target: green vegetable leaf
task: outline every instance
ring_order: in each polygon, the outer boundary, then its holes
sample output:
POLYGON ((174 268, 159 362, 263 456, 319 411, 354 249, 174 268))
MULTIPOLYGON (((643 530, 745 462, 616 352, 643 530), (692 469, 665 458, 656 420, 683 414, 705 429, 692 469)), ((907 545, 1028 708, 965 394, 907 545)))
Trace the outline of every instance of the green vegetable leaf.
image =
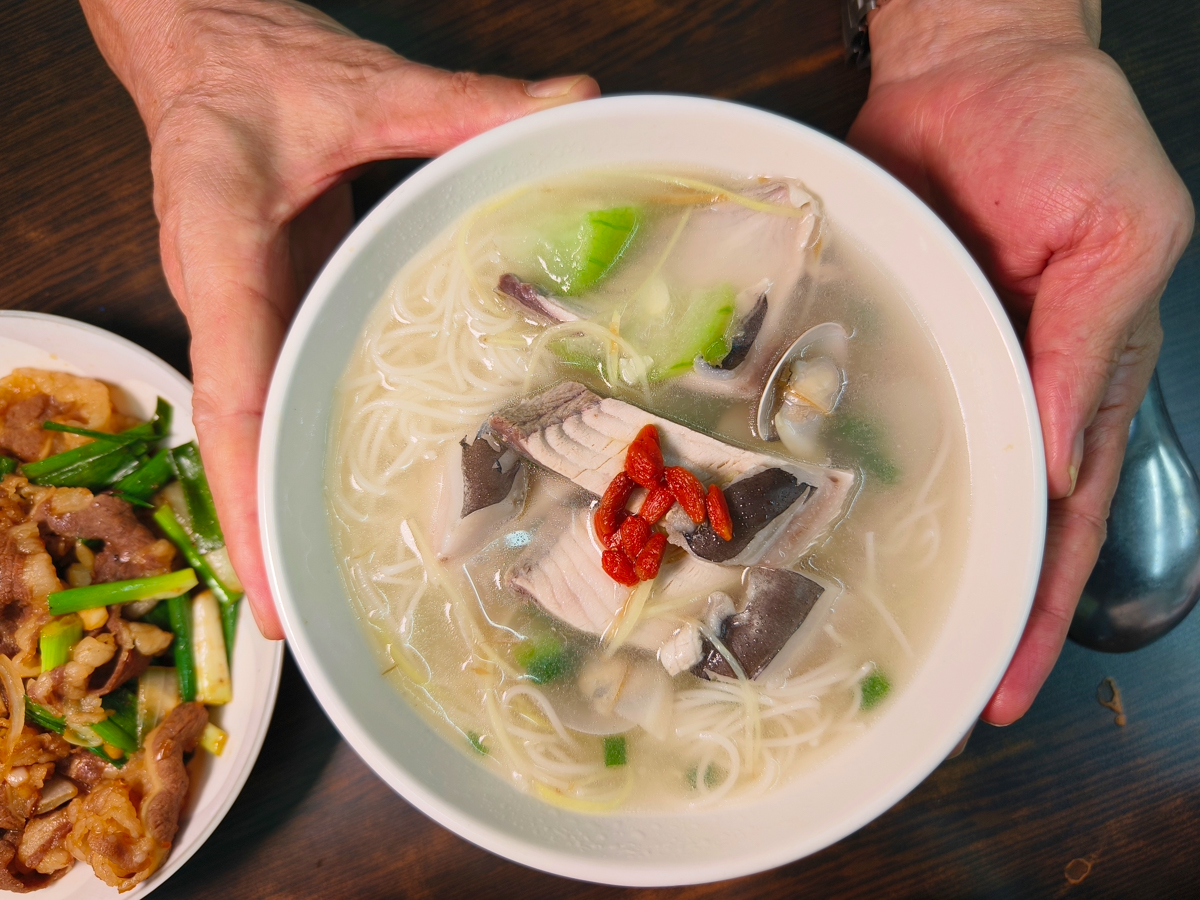
POLYGON ((836 414, 828 420, 823 430, 825 436, 835 448, 855 459, 868 474, 877 478, 886 485, 894 485, 899 481, 901 473, 888 449, 885 431, 880 425, 870 420, 847 414, 836 414))
POLYGON ((567 227, 562 234, 542 240, 538 260, 539 266, 561 294, 568 296, 577 296, 586 292, 606 277, 621 259, 636 236, 642 222, 642 211, 636 207, 627 206, 590 211, 576 225, 567 227))
POLYGON ((622 325, 622 334, 654 361, 649 376, 652 381, 662 381, 691 371, 698 356, 711 365, 717 364, 729 353, 732 325, 736 309, 736 295, 731 285, 725 284, 707 290, 685 295, 673 295, 664 310, 636 309, 630 311, 628 326, 622 325))
POLYGON ((560 638, 552 633, 546 633, 530 638, 518 644, 514 652, 514 659, 526 672, 534 683, 540 685, 548 683, 570 674, 574 665, 574 658, 560 638))
POLYGON ((0 479, 16 471, 19 465, 18 461, 9 457, 0 455, 0 479))
POLYGON ((889 680, 880 670, 876 669, 864 679, 861 685, 862 698, 861 705, 862 710, 868 710, 879 704, 890 692, 891 684, 889 680))
POLYGON ((626 765, 626 741, 623 735, 605 736, 603 742, 604 762, 606 767, 616 767, 626 765))

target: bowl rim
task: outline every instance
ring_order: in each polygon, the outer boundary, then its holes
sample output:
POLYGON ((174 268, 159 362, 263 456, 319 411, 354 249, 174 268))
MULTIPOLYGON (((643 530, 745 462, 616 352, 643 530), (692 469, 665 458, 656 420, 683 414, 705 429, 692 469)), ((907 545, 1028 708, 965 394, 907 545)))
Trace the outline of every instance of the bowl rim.
MULTIPOLYGON (((255 725, 249 741, 242 744, 248 749, 243 765, 230 782, 231 786, 217 805, 206 807, 212 810, 211 816, 184 847, 174 847, 165 864, 125 896, 133 900, 147 895, 159 887, 184 866, 207 841, 226 816, 240 795, 260 755, 272 717, 281 681, 285 648, 283 641, 276 641, 262 647, 270 652, 270 666, 266 674, 263 716, 255 725)), ((158 371, 162 379, 190 397, 194 391, 191 382, 164 360, 145 348, 121 336, 100 327, 59 315, 27 310, 0 310, 0 319, 23 319, 43 322, 53 327, 74 330, 119 347, 121 351, 140 358, 158 371)), ((100 882, 88 869, 88 873, 98 886, 117 893, 100 882)), ((50 885, 43 896, 52 897, 54 885, 50 885)), ((72 364, 71 359, 64 357, 65 363, 72 364)))
MULTIPOLYGON (((757 873, 804 857, 848 836, 886 811, 923 781, 959 741, 957 737, 942 748, 940 756, 916 775, 861 806, 833 839, 815 839, 699 866, 636 861, 616 863, 537 846, 470 816, 421 784, 374 738, 338 694, 281 571, 282 547, 276 521, 280 491, 273 478, 272 463, 277 454, 289 383, 320 312, 333 296, 332 289, 355 264, 361 234, 372 238, 400 207, 455 171, 520 138, 600 113, 642 113, 659 108, 740 116, 791 128, 835 155, 849 158, 905 197, 912 211, 955 257, 987 305, 1016 373, 1032 457, 1033 527, 1037 549, 1032 553, 1023 593, 1022 627, 1009 637, 1001 666, 982 681, 980 709, 998 684, 1018 644, 1034 598, 1046 525, 1046 478, 1042 435, 1031 378, 1019 343, 1001 303, 980 268, 950 229, 920 198, 880 166, 847 145, 807 125, 778 114, 731 101, 677 94, 612 95, 543 111, 504 124, 471 139, 424 165, 392 190, 348 233, 313 283, 292 324, 275 369, 263 418, 258 477, 261 540, 270 584, 287 638, 301 671, 327 715, 354 750, 380 778, 423 813, 461 837, 509 860, 560 876, 606 884, 649 887, 710 882, 757 873)), ((972 708, 962 715, 960 735, 966 734, 977 718, 972 708)))

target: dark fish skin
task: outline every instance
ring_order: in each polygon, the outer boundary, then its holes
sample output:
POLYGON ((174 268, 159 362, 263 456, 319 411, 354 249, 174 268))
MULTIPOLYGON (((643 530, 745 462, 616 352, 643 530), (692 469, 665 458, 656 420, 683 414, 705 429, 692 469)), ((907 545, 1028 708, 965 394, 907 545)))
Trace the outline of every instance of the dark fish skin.
POLYGON ((515 274, 507 273, 499 279, 497 291, 515 300, 528 310, 547 320, 558 323, 578 320, 577 316, 544 294, 534 285, 520 280, 515 274))
POLYGON ((463 504, 460 517, 465 518, 473 512, 500 502, 508 496, 521 463, 512 466, 507 473, 502 472, 499 460, 505 449, 494 450, 486 439, 476 438, 470 445, 461 440, 462 454, 463 504))
POLYGON ((729 352, 720 362, 716 368, 723 370, 732 370, 738 367, 745 359, 753 345, 763 324, 768 308, 767 295, 763 294, 758 299, 753 309, 741 322, 738 329, 731 342, 731 348, 729 352))
MULTIPOLYGON (((752 567, 747 570, 746 581, 747 600, 744 610, 726 619, 721 637, 722 641, 750 679, 758 678, 805 620, 824 591, 823 586, 792 570, 761 567, 752 567)), ((697 676, 706 677, 711 673, 733 678, 735 673, 718 650, 706 638, 703 642, 701 660, 692 670, 697 676)))
POLYGON ((518 446, 536 433, 563 422, 577 413, 600 402, 601 398, 581 384, 574 382, 563 382, 543 392, 524 399, 491 416, 485 428, 501 440, 518 446))
POLYGON ((690 548, 696 556, 709 561, 720 563, 736 557, 762 529, 801 498, 816 490, 813 486, 801 481, 793 474, 777 468, 771 468, 734 482, 724 492, 733 527, 733 539, 727 542, 716 534, 707 520, 686 537, 690 548))

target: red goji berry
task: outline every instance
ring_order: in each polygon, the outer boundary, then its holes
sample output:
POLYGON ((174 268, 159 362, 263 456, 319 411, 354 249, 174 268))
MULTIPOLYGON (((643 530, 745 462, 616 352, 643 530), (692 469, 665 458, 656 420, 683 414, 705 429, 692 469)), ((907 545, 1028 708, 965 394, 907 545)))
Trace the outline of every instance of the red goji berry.
POLYGON ((602 566, 605 572, 618 583, 631 587, 636 586, 639 580, 634 564, 621 549, 611 549, 603 551, 602 558, 602 566))
POLYGON ((619 539, 617 532, 627 516, 625 505, 635 485, 632 479, 623 472, 617 474, 606 490, 594 515, 594 524, 597 536, 605 547, 614 547, 614 541, 619 539))
POLYGON ((706 501, 706 507, 711 526, 714 532, 725 541, 731 541, 733 534, 733 526, 726 500, 720 488, 714 484, 709 486, 706 501))
POLYGON ((690 472, 682 467, 672 466, 664 469, 664 477, 675 498, 695 524, 699 524, 704 521, 706 514, 704 488, 700 481, 690 472))
POLYGON ((637 514, 626 519, 622 524, 620 531, 621 547, 630 559, 636 559, 650 536, 651 529, 649 524, 637 514))
POLYGON ((634 564, 634 570, 637 577, 644 581, 652 580, 657 576, 667 541, 666 535, 661 532, 655 532, 649 539, 642 550, 638 555, 634 564))
POLYGON ((650 490, 639 509, 638 515, 650 525, 657 523, 669 510, 675 503, 675 497, 670 488, 663 485, 659 485, 650 490))
POLYGON ((651 490, 661 482, 663 474, 663 460, 657 430, 653 424, 643 427, 628 448, 625 461, 625 471, 638 484, 651 490))

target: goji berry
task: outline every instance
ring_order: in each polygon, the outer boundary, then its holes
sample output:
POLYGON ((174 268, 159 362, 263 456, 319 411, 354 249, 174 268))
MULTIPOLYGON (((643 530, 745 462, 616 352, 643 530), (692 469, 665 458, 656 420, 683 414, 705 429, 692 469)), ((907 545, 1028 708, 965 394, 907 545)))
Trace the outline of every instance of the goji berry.
POLYGON ((704 521, 706 513, 704 488, 698 479, 690 472, 682 467, 672 466, 664 469, 664 477, 675 498, 695 524, 699 524, 704 521))
POLYGON ((627 450, 625 462, 625 471, 638 484, 651 490, 661 482, 663 475, 663 460, 657 430, 654 425, 647 425, 641 429, 627 450))
POLYGON ((714 532, 725 541, 731 541, 733 534, 733 527, 727 503, 722 491, 716 484, 709 486, 706 501, 706 507, 711 526, 714 532))
POLYGON ((625 505, 635 485, 632 479, 623 472, 617 474, 606 490, 594 515, 594 524, 597 536, 604 546, 611 547, 618 538, 618 530, 626 518, 625 505))
POLYGON ((670 488, 663 485, 659 485, 650 490, 639 509, 638 515, 650 525, 657 523, 675 503, 675 497, 670 488))
POLYGON ((637 514, 626 519, 622 524, 620 530, 621 547, 630 559, 636 559, 650 536, 651 526, 637 514))
POLYGON ((611 549, 603 551, 602 558, 602 566, 605 572, 618 583, 631 587, 636 586, 639 580, 634 564, 621 549, 611 549))
POLYGON ((654 579, 658 573, 667 541, 666 535, 661 532, 656 532, 649 538, 644 547, 638 555, 634 564, 635 575, 641 580, 646 581, 654 579))

